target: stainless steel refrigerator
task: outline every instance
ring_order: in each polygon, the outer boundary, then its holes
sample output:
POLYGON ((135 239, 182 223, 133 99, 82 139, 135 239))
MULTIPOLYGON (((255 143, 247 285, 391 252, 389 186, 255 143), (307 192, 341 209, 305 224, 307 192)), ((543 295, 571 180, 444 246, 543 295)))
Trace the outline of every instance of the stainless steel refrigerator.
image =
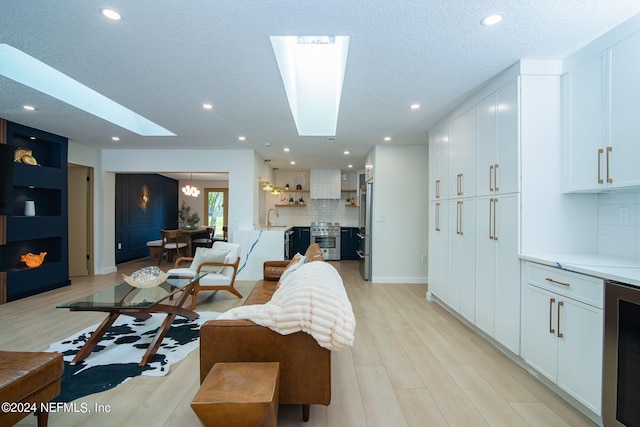
POLYGON ((359 230, 358 237, 360 238, 359 245, 358 254, 360 258, 360 271, 365 281, 371 279, 371 238, 372 216, 373 182, 369 182, 361 185, 359 205, 360 210, 359 215, 359 230))

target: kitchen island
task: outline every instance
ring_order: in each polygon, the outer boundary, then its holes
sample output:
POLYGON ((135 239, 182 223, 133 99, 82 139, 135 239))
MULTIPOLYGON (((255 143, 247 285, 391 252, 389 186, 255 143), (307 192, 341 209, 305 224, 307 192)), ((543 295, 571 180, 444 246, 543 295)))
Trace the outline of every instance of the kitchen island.
POLYGON ((236 230, 233 234, 233 242, 242 245, 241 259, 239 269, 237 276, 237 280, 260 280, 263 276, 263 263, 268 260, 284 260, 284 235, 285 231, 293 227, 285 226, 273 226, 271 227, 261 227, 250 230, 236 230))

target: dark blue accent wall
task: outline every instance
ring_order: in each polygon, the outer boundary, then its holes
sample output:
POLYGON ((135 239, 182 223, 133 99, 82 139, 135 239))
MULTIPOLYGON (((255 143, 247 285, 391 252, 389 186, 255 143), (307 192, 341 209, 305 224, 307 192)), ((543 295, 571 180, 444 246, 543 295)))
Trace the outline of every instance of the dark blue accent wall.
POLYGON ((148 241, 160 239, 161 229, 175 229, 178 225, 178 198, 179 184, 177 180, 154 174, 116 174, 115 221, 115 263, 120 263, 149 256, 149 248, 145 245, 148 241), (145 212, 139 205, 143 185, 147 186, 150 196, 150 201, 145 212))

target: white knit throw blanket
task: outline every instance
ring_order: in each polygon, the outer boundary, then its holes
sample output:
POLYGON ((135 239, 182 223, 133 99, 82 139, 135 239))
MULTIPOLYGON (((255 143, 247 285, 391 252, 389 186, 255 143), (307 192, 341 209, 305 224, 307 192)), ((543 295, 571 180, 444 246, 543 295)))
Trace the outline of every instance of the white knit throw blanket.
POLYGON ((264 304, 240 306, 221 314, 217 319, 243 319, 250 320, 259 325, 267 327, 281 334, 285 335, 301 331, 308 333, 315 338, 319 345, 330 350, 340 350, 354 343, 355 318, 340 275, 333 266, 325 262, 309 262, 287 275, 270 301, 264 304))

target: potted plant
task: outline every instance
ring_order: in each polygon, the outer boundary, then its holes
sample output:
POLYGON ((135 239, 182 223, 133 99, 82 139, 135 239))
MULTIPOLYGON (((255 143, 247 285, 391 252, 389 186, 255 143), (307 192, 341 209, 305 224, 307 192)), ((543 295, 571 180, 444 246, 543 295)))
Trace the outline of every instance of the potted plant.
POLYGON ((285 186, 285 190, 287 190, 288 192, 289 188, 290 188, 288 182, 285 186))
POLYGON ((182 201, 181 207, 178 212, 179 222, 181 228, 188 228, 192 229, 197 227, 197 225, 200 220, 198 213, 196 211, 192 214, 190 213, 191 207, 186 205, 185 201, 182 201))
POLYGON ((304 199, 301 197, 300 196, 299 203, 300 204, 304 205, 305 203, 304 199))
POLYGON ((295 198, 291 197, 289 199, 289 204, 294 204, 294 199, 295 198))

